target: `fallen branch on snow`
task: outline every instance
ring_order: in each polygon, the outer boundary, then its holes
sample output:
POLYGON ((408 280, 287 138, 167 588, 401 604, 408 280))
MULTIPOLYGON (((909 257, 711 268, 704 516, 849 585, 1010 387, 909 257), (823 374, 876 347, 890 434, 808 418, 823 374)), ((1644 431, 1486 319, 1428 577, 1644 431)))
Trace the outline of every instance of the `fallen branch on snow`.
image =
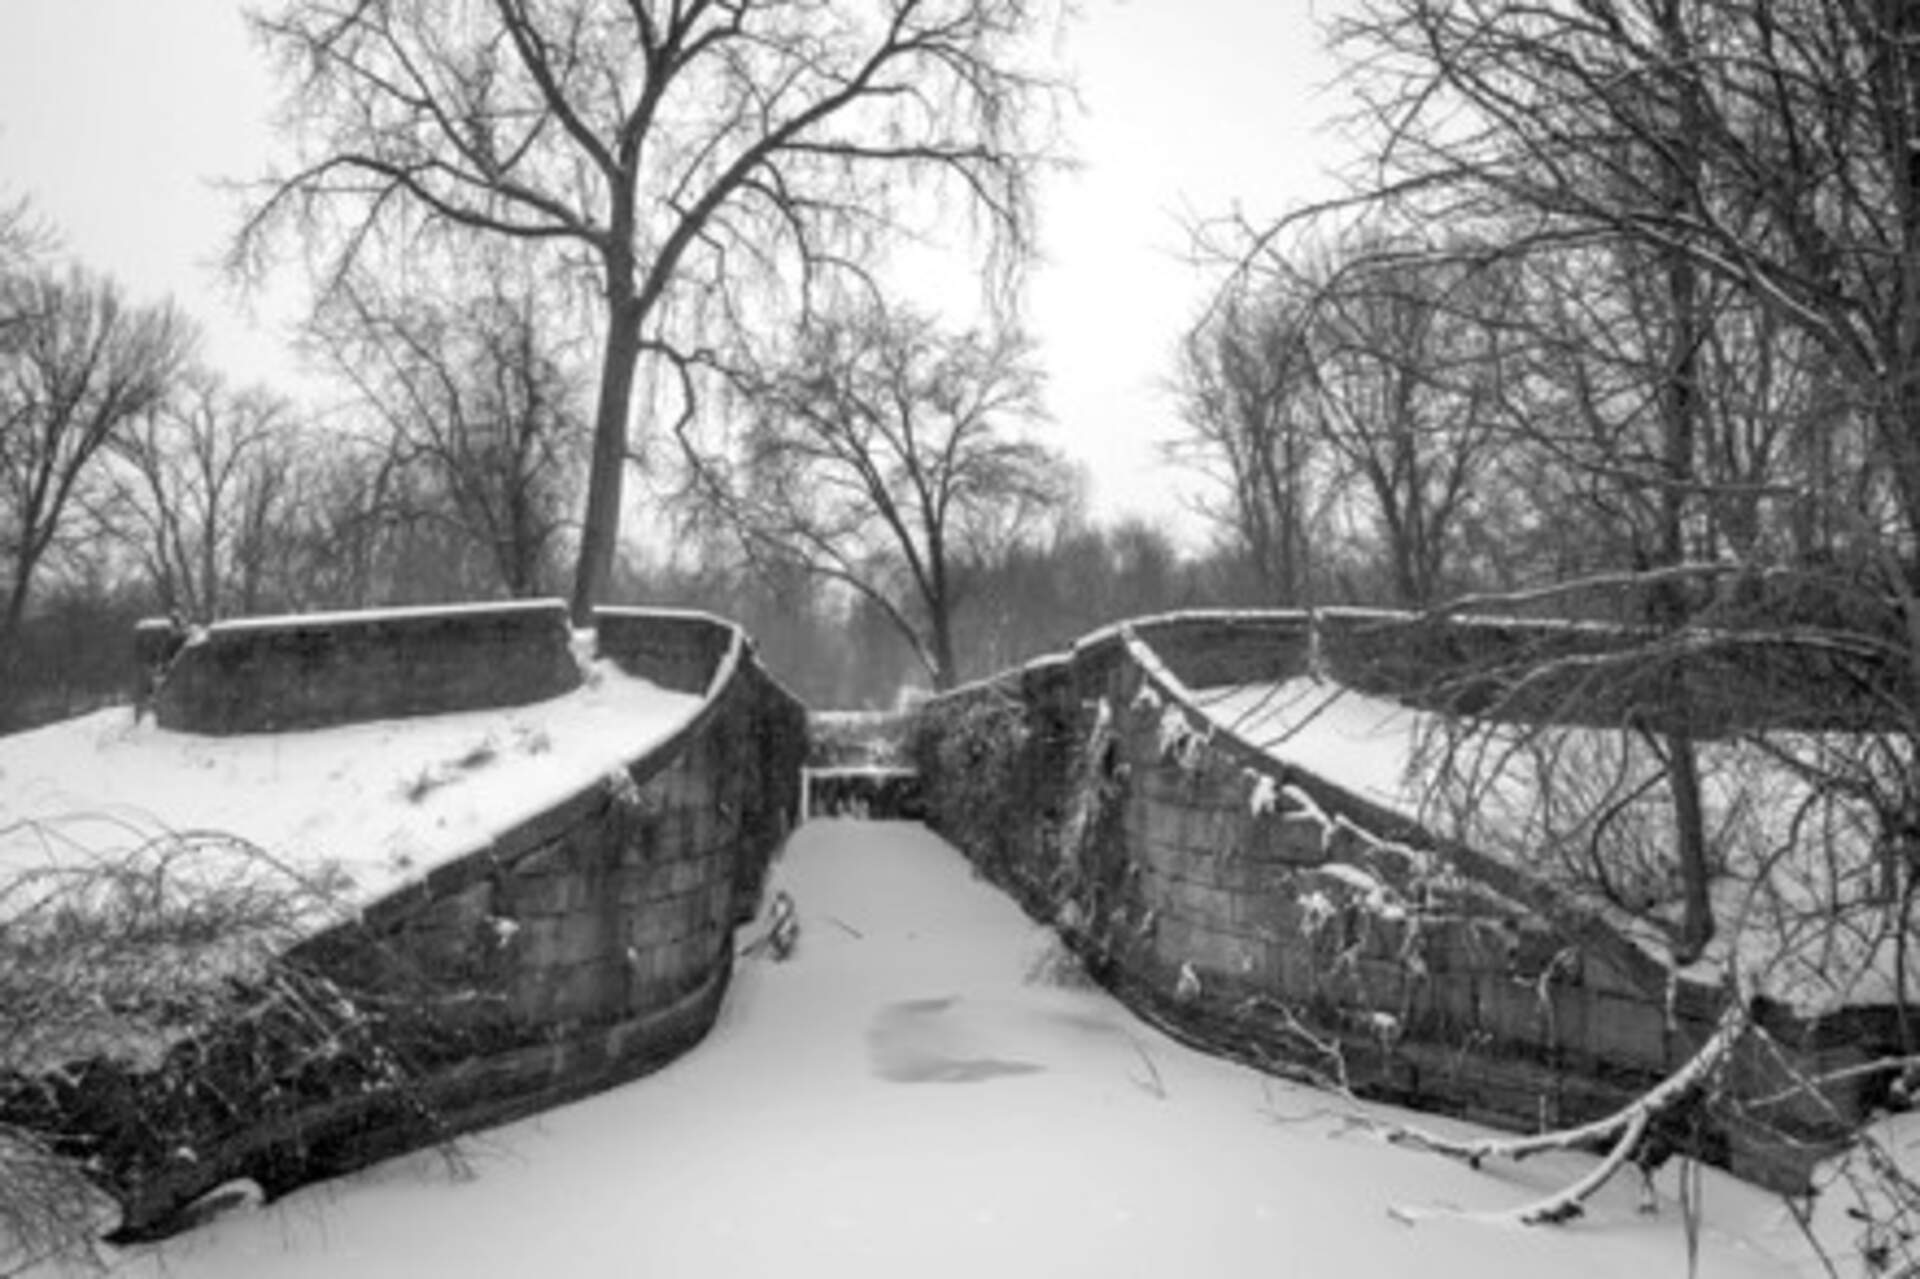
POLYGON ((1502 1212, 1465 1214, 1449 1210, 1389 1208, 1391 1216, 1410 1223, 1425 1217, 1463 1215, 1524 1225, 1558 1224, 1581 1216, 1584 1202, 1600 1189, 1637 1150, 1652 1120, 1688 1098, 1718 1071, 1749 1027, 1748 1000, 1737 996, 1730 1001, 1713 1034, 1683 1066, 1646 1093, 1612 1115, 1575 1128, 1520 1138, 1457 1141, 1412 1127, 1390 1126, 1385 1133, 1387 1141, 1458 1158, 1477 1170, 1486 1159, 1521 1160, 1541 1152, 1589 1148, 1612 1139, 1612 1144, 1598 1166, 1573 1184, 1533 1203, 1502 1212))

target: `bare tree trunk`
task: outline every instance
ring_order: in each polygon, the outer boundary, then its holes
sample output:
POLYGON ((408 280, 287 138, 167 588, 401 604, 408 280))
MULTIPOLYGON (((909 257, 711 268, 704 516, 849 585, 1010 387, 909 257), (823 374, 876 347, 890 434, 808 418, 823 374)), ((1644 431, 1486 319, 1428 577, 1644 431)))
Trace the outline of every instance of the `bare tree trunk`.
POLYGON ((611 577, 621 518, 631 396, 638 354, 640 313, 623 281, 631 278, 631 271, 623 264, 609 269, 611 297, 594 428, 587 497, 571 606, 575 626, 591 625, 594 607, 605 599, 611 577))
MULTIPOLYGON (((1669 349, 1662 393, 1664 439, 1659 566, 1678 566, 1689 559, 1686 532, 1687 503, 1695 475, 1699 413, 1699 351, 1702 339, 1697 266, 1689 253, 1678 248, 1663 253, 1670 317, 1669 349)), ((1667 685, 1680 728, 1666 736, 1668 779, 1673 801, 1685 911, 1674 958, 1683 965, 1699 957, 1714 931, 1698 763, 1685 675, 1677 669, 1667 685)), ((1691 47, 1678 0, 1666 0, 1660 15, 1662 35, 1674 73, 1679 112, 1667 162, 1668 208, 1677 220, 1684 216, 1700 165, 1696 150, 1700 113, 1691 47)), ((1685 625, 1691 611, 1679 585, 1663 585, 1656 589, 1654 622, 1661 627, 1685 625)))
POLYGON ((1301 499, 1300 450, 1296 431, 1290 425, 1283 429, 1283 474, 1278 505, 1280 548, 1280 579, 1283 592, 1282 602, 1289 607, 1298 607, 1311 602, 1303 598, 1303 558, 1304 542, 1300 531, 1303 525, 1299 508, 1301 499))
POLYGON ((1700 957, 1715 931, 1710 888, 1711 868, 1706 850, 1706 837, 1695 739, 1685 731, 1667 735, 1669 785, 1673 797, 1680 866, 1683 885, 1683 919, 1674 957, 1677 964, 1684 965, 1700 957))
MULTIPOLYGON (((930 646, 934 667, 932 675, 936 693, 949 691, 957 684, 953 623, 954 603, 946 551, 946 530, 942 521, 929 517, 926 522, 926 563, 923 590, 928 616, 930 646)), ((934 509, 930 504, 928 511, 930 517, 934 509)))
POLYGON ((953 640, 951 610, 943 601, 935 611, 931 623, 932 654, 937 669, 932 673, 936 693, 950 691, 957 683, 955 648, 953 640))
MULTIPOLYGON (((1693 477, 1698 414, 1697 383, 1699 325, 1695 268, 1685 254, 1675 252, 1668 257, 1667 272, 1673 325, 1671 360, 1664 390, 1665 463, 1660 554, 1661 566, 1676 566, 1687 561, 1686 500, 1693 477)), ((1699 956, 1714 933, 1702 798, 1688 687, 1683 672, 1677 670, 1668 682, 1669 708, 1682 727, 1666 736, 1668 780, 1674 808, 1677 851, 1684 892, 1684 913, 1675 959, 1686 964, 1699 956)), ((1679 585, 1664 585, 1655 592, 1654 621, 1659 626, 1685 626, 1690 610, 1679 585)))
POLYGON ((22 655, 20 644, 31 578, 31 564, 18 565, 10 584, 4 614, 0 616, 0 733, 14 726, 12 720, 23 700, 22 655))

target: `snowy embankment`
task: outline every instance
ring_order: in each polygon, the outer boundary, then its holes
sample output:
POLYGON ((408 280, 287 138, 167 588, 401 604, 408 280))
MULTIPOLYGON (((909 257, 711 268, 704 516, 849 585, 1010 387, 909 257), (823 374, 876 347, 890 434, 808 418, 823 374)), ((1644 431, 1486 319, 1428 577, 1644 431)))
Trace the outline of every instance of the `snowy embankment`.
MULTIPOLYGON (((1359 1107, 1192 1052, 1143 1026, 1100 991, 1032 976, 1048 936, 972 875, 960 855, 917 826, 819 821, 794 836, 773 881, 798 901, 804 932, 790 962, 743 961, 718 1028, 699 1048, 658 1074, 575 1105, 465 1141, 460 1161, 413 1155, 121 1259, 126 1274, 164 1279, 289 1279, 293 1276, 754 1276, 916 1276, 1421 1276, 1425 1279, 1687 1273, 1683 1221, 1670 1200, 1656 1218, 1638 1215, 1630 1177, 1598 1195, 1581 1223, 1529 1230, 1447 1213, 1408 1225, 1387 1213, 1392 1205, 1472 1212, 1513 1207, 1573 1178, 1591 1161, 1560 1153, 1492 1173, 1387 1144, 1353 1119, 1359 1107)), ((1795 1275, 1781 1256, 1797 1236, 1785 1209, 1761 1192, 1707 1171, 1700 1275, 1795 1275)))
POLYGON ((171 835, 207 831, 239 837, 302 876, 341 892, 349 903, 365 903, 465 852, 631 762, 692 718, 702 701, 629 676, 603 660, 593 665, 583 686, 558 698, 506 710, 486 710, 358 724, 300 732, 217 737, 169 731, 121 706, 0 740, 0 882, 43 869, 81 867, 119 858, 171 835))
MULTIPOLYGON (((1431 830, 1581 892, 1660 958, 1667 953, 1663 932, 1649 926, 1677 921, 1680 908, 1673 850, 1677 843, 1662 747, 1642 733, 1584 726, 1528 726, 1447 718, 1317 677, 1304 676, 1281 682, 1193 690, 1194 707, 1256 749, 1423 823, 1431 830), (1613 897, 1600 892, 1602 869, 1613 897)), ((1712 888, 1719 933, 1689 974, 1709 983, 1719 982, 1735 957, 1751 988, 1787 1002, 1803 1014, 1897 1002, 1898 908, 1879 893, 1876 814, 1852 795, 1866 767, 1895 768, 1903 755, 1898 741, 1801 732, 1770 733, 1763 747, 1743 739, 1701 741, 1697 746, 1708 845, 1720 871, 1712 888)))

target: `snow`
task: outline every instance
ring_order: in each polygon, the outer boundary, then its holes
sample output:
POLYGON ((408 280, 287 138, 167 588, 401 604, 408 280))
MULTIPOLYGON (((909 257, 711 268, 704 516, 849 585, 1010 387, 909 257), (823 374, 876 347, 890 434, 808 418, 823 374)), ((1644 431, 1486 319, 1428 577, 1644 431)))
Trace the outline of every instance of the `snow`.
MULTIPOLYGON (((1383 1142, 1339 1099, 1189 1051, 1137 1022, 1101 991, 1038 977, 1049 939, 945 845, 916 825, 814 821, 796 832, 772 883, 796 900, 804 930, 791 961, 743 960, 713 1035, 664 1071, 577 1104, 465 1140, 459 1159, 412 1155, 120 1258, 124 1275, 155 1279, 293 1279, 297 1276, 755 1276, 1061 1276, 1418 1275, 1425 1279, 1687 1273, 1684 1229, 1676 1207, 1641 1217, 1631 1174, 1599 1194, 1582 1222, 1528 1230, 1450 1214, 1513 1208, 1593 1167, 1591 1158, 1558 1154, 1487 1172, 1383 1142), (1414 1224, 1388 1215, 1394 1205, 1441 1211, 1414 1224)), ((1819 1273, 1781 1260, 1795 1232, 1785 1210, 1762 1193, 1708 1171, 1700 1274, 1722 1279, 1819 1273)))
POLYGON ((0 880, 42 868, 113 858, 169 833, 211 829, 239 836, 303 874, 344 871, 349 900, 364 903, 488 841, 501 832, 628 764, 689 720, 703 703, 699 697, 667 691, 603 662, 592 667, 583 686, 558 698, 515 708, 371 722, 303 732, 215 737, 165 730, 121 706, 0 740, 0 880))
POLYGON ((1193 691, 1194 705, 1221 726, 1280 761, 1292 763, 1357 794, 1402 811, 1417 811, 1420 801, 1413 766, 1422 723, 1421 713, 1387 699, 1366 695, 1323 678, 1303 676, 1279 683, 1220 687, 1193 691))

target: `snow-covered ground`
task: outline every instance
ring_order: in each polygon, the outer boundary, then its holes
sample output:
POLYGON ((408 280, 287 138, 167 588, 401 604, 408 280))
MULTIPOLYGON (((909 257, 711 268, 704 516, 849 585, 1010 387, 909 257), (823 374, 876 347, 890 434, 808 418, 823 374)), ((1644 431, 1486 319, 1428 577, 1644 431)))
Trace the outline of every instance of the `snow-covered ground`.
POLYGON ((581 689, 524 707, 371 722, 303 732, 216 737, 168 731, 120 706, 0 740, 0 880, 41 867, 71 865, 120 856, 168 832, 217 831, 237 835, 306 875, 330 870, 329 880, 363 902, 445 860, 459 855, 637 757, 697 713, 700 698, 665 690, 600 661, 581 689))
MULTIPOLYGON (((1526 1228, 1444 1214, 1406 1225, 1390 1206, 1493 1211, 1522 1203, 1591 1166, 1585 1157, 1558 1155, 1486 1172, 1394 1146, 1347 1120, 1348 1104, 1184 1049, 1137 1022, 1102 992, 1032 976, 1047 939, 1000 894, 974 879, 959 855, 917 825, 815 821, 795 834, 774 877, 797 900, 805 931, 791 961, 744 960, 713 1035, 669 1068, 604 1095, 466 1140, 460 1169, 431 1153, 407 1157, 120 1259, 126 1274, 157 1279, 290 1279, 294 1276, 632 1276, 886 1276, 1419 1276, 1423 1279, 1687 1274, 1682 1218, 1670 1201, 1658 1217, 1637 1214, 1631 1174, 1593 1200, 1589 1217, 1566 1227, 1526 1228)), ((1783 1207, 1759 1191, 1708 1173, 1701 1276, 1820 1274, 1788 1262, 1795 1232, 1783 1207)))

